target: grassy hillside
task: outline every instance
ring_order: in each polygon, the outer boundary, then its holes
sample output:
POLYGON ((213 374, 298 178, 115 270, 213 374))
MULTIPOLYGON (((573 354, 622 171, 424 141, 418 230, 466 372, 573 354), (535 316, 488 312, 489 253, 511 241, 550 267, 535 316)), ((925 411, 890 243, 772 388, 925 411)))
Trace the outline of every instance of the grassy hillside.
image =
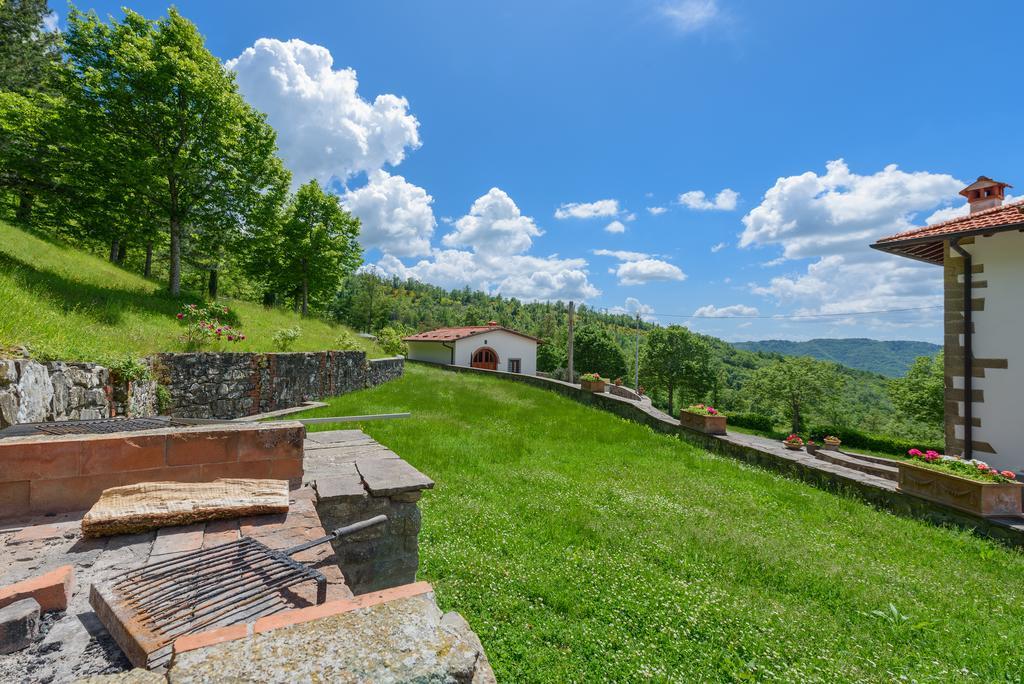
POLYGON ((367 424, 362 428, 438 482, 424 497, 420 577, 433 583, 443 608, 460 611, 479 634, 501 681, 767 681, 878 682, 1015 681, 1024 669, 1024 656, 1007 635, 1019 634, 1024 621, 1024 556, 967 534, 883 513, 851 497, 837 495, 701 451, 681 441, 534 387, 495 379, 410 365, 404 379, 335 399, 319 415, 411 411, 412 418, 367 424))
POLYGON ((934 356, 943 348, 939 345, 918 341, 885 341, 862 338, 847 338, 843 339, 814 339, 806 341, 769 340, 734 343, 735 347, 742 350, 775 353, 792 356, 810 356, 817 359, 835 362, 848 367, 892 377, 902 377, 918 356, 934 356))
MULTIPOLYGON (((0 221, 0 348, 27 345, 35 357, 108 362, 129 355, 139 356, 158 351, 179 351, 181 329, 174 316, 182 303, 201 301, 199 296, 184 294, 178 300, 166 294, 163 283, 156 283, 71 247, 48 242, 0 221)), ((303 333, 292 348, 297 351, 337 348, 335 341, 349 329, 313 319, 301 319, 289 310, 267 309, 251 302, 224 300, 238 315, 247 340, 223 348, 235 351, 273 351, 272 332, 283 327, 301 326, 303 333)), ((381 355, 373 343, 350 336, 347 348, 357 347, 377 356, 381 355)))

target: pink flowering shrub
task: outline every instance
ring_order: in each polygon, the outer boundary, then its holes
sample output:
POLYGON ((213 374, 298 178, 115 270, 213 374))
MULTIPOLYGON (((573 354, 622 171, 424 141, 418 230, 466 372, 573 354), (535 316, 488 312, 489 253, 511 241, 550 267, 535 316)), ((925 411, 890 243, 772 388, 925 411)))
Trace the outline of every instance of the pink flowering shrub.
POLYGON ((1008 470, 999 470, 981 461, 968 461, 944 456, 933 450, 923 451, 914 448, 907 451, 907 456, 915 462, 953 473, 971 479, 994 482, 1012 482, 1016 480, 1016 474, 1008 470))
POLYGON ((684 409, 687 412, 707 416, 716 416, 723 415, 718 410, 711 406, 703 404, 693 404, 684 409))
POLYGON ((187 350, 192 351, 198 350, 214 342, 239 342, 245 340, 246 336, 224 321, 234 318, 233 313, 226 306, 214 304, 199 306, 195 304, 187 304, 182 306, 182 310, 176 314, 176 319, 185 327, 181 340, 187 350))

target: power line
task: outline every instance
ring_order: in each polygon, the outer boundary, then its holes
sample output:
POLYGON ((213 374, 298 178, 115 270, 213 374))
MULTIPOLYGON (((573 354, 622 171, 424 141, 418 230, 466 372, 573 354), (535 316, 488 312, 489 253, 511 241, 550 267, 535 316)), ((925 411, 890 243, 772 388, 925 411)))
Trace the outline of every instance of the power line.
POLYGON ((688 315, 651 312, 650 315, 654 317, 672 317, 688 319, 692 318, 711 319, 809 319, 852 316, 872 315, 929 310, 943 308, 944 304, 930 306, 894 309, 814 314, 743 315, 732 315, 726 316, 702 314, 692 314, 688 315))

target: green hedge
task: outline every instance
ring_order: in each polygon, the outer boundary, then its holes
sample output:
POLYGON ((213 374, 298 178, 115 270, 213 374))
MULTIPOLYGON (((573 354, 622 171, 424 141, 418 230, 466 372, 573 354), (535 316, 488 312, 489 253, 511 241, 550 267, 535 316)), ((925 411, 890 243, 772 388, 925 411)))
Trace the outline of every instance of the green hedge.
POLYGON ((775 433, 775 422, 772 417, 754 413, 731 413, 726 415, 728 424, 738 427, 762 431, 769 433, 775 433))
POLYGON ((897 455, 905 455, 908 450, 915 448, 925 451, 931 449, 944 454, 944 446, 923 444, 918 442, 862 432, 855 429, 824 425, 814 425, 807 432, 810 438, 820 442, 826 434, 838 437, 846 447, 867 449, 875 451, 897 455))

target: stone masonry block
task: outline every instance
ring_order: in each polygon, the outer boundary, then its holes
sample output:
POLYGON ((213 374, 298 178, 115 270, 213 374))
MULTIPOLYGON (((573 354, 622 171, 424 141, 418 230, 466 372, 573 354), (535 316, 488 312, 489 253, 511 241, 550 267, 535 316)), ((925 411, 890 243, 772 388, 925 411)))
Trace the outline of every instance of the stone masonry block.
POLYGON ((9 654, 27 647, 35 640, 39 632, 40 604, 33 598, 25 598, 10 604, 0 610, 0 654, 9 654))

